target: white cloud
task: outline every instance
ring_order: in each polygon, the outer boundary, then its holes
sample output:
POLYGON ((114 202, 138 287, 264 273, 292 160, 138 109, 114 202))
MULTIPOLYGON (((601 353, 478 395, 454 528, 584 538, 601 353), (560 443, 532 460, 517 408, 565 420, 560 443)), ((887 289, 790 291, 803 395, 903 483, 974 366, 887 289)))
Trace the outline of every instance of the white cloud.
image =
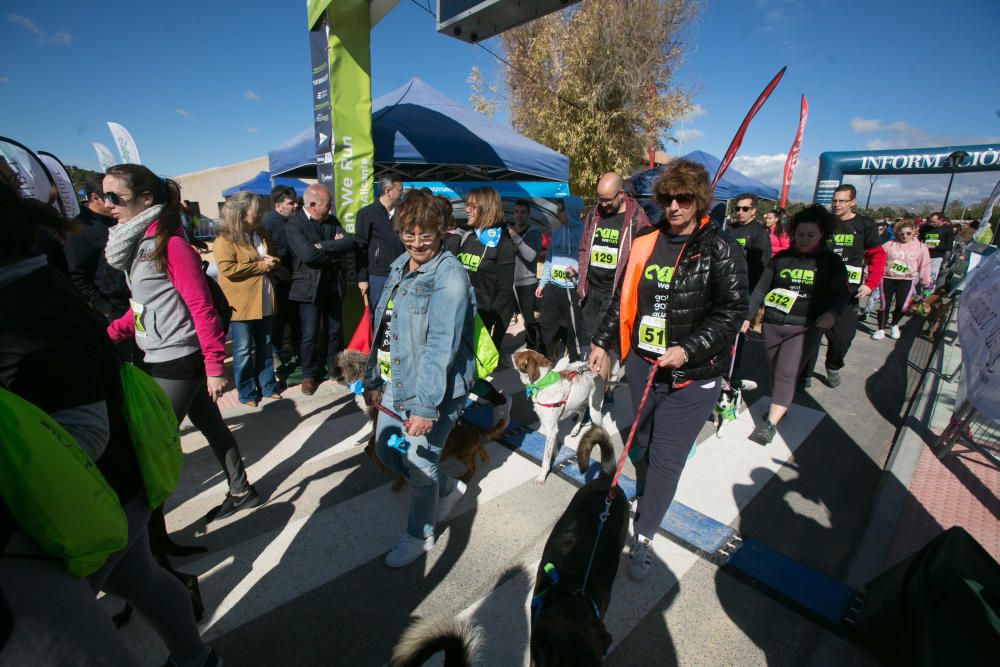
MULTIPOLYGON (((732 167, 749 177, 780 190, 783 178, 784 165, 787 154, 756 155, 736 156, 732 163, 732 167)), ((814 190, 818 168, 818 158, 814 157, 800 156, 793 173, 789 196, 789 200, 811 201, 814 190)))
POLYGON ((689 108, 687 113, 682 117, 685 121, 706 116, 707 112, 702 105, 698 104, 692 104, 689 108))
POLYGON ((192 113, 186 110, 181 108, 174 109, 178 115, 192 122, 196 120, 192 113))
POLYGON ((945 136, 935 135, 904 121, 884 122, 879 119, 854 118, 850 122, 851 129, 858 134, 880 134, 884 136, 869 139, 865 144, 867 150, 882 150, 931 147, 970 144, 997 143, 1000 137, 992 136, 951 135, 945 136))
POLYGON ((40 45, 44 45, 48 44, 67 45, 72 43, 72 35, 64 31, 58 31, 50 36, 47 31, 40 28, 32 19, 12 12, 7 15, 8 22, 22 27, 35 34, 38 39, 40 45))
POLYGON ((259 129, 255 127, 247 127, 246 130, 249 133, 258 133, 259 129))
POLYGON ((700 130, 692 128, 678 130, 674 134, 674 138, 679 142, 684 143, 693 141, 704 137, 704 132, 700 130))
POLYGON ((252 90, 247 89, 243 95, 246 100, 253 101, 259 101, 260 99, 259 95, 252 90))
POLYGON ((850 126, 854 132, 861 134, 876 132, 881 131, 882 127, 882 121, 875 119, 869 119, 855 118, 850 121, 850 126))

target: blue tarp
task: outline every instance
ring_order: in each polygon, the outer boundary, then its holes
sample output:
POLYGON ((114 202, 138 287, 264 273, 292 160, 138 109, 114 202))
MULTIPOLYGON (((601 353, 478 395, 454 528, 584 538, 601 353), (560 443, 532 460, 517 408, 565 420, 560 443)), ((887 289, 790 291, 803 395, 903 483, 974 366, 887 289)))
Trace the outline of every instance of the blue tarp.
MULTIPOLYGON (((719 201, 727 200, 743 193, 752 193, 760 198, 777 201, 779 195, 778 190, 764 184, 741 173, 730 166, 723 177, 717 185, 714 194, 714 200, 719 201)), ((653 186, 660 174, 666 167, 662 165, 635 175, 629 181, 629 189, 639 196, 651 196, 653 186)), ((710 181, 715 174, 721 163, 719 159, 712 155, 701 151, 694 151, 682 157, 687 160, 698 163, 705 167, 708 172, 710 181)))
POLYGON ((269 195, 273 187, 280 186, 293 187, 299 196, 303 196, 306 188, 308 184, 300 180, 294 178, 278 177, 274 179, 274 185, 272 186, 270 173, 266 171, 261 171, 253 178, 243 183, 231 187, 224 190, 222 194, 224 198, 231 196, 237 192, 246 190, 262 196, 269 195))
MULTIPOLYGON (((413 78, 407 84, 374 100, 372 118, 376 173, 386 169, 404 174, 404 180, 538 180, 569 181, 569 163, 568 158, 501 125, 443 95, 418 78, 413 78), (419 165, 437 167, 432 170, 415 168, 419 165)), ((315 168, 315 132, 309 128, 269 154, 269 168, 276 174, 292 172, 302 167, 315 168)))

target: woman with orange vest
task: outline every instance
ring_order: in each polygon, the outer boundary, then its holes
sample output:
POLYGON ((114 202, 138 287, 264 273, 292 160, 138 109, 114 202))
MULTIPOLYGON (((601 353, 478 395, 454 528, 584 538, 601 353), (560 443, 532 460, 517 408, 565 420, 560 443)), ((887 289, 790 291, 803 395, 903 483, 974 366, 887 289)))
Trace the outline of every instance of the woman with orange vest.
POLYGON ((665 210, 660 222, 635 236, 625 272, 605 317, 594 336, 588 364, 593 372, 599 372, 610 350, 623 358, 634 406, 639 406, 651 373, 655 372, 647 399, 637 417, 638 427, 628 456, 636 465, 638 506, 627 571, 631 579, 641 582, 651 571, 651 542, 671 503, 691 447, 719 397, 723 375, 728 368, 731 349, 747 306, 748 285, 746 261, 741 247, 710 223, 706 215, 712 198, 707 171, 695 162, 679 159, 671 162, 654 186, 656 200, 665 210))

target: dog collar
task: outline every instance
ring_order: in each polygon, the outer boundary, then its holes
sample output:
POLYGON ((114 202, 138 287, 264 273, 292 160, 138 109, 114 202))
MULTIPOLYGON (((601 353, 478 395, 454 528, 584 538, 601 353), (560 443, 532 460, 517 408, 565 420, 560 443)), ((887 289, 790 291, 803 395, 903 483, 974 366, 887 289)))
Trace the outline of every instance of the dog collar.
MULTIPOLYGON (((559 583, 558 574, 554 565, 550 562, 544 565, 543 570, 550 580, 550 584, 533 597, 531 601, 531 624, 533 628, 536 623, 546 593, 559 583)), ((601 615, 596 602, 591 595, 581 588, 574 591, 575 595, 582 597, 589 603, 597 619, 601 621, 601 615)))
POLYGON ((540 391, 556 383, 561 377, 559 373, 555 371, 550 371, 534 383, 528 384, 525 389, 525 393, 526 397, 531 398, 540 391))

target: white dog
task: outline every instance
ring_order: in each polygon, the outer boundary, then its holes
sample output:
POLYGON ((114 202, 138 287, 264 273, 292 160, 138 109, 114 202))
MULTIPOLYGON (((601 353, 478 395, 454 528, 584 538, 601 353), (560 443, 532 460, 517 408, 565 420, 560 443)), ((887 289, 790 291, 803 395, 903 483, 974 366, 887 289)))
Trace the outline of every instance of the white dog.
POLYGON ((555 370, 545 355, 529 350, 520 350, 512 356, 513 365, 518 373, 540 422, 540 431, 546 437, 540 472, 537 481, 543 484, 551 468, 556 448, 559 421, 566 416, 577 415, 578 421, 570 434, 572 438, 578 435, 582 427, 584 415, 588 412, 593 425, 598 426, 602 423, 602 409, 604 397, 604 381, 581 365, 577 370, 555 370))

